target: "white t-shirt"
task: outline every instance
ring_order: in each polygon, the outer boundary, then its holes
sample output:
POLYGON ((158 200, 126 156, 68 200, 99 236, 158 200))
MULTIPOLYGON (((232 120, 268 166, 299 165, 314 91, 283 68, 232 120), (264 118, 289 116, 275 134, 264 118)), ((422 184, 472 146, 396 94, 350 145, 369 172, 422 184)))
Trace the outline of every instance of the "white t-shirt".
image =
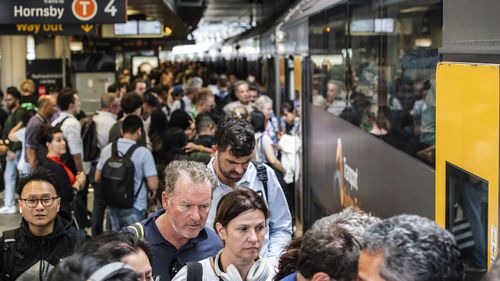
POLYGON ((269 145, 272 145, 273 143, 272 139, 266 134, 261 133, 263 132, 258 132, 256 133, 255 134, 255 138, 256 142, 255 149, 256 161, 262 162, 264 163, 268 163, 268 162, 265 156, 265 147, 269 145))

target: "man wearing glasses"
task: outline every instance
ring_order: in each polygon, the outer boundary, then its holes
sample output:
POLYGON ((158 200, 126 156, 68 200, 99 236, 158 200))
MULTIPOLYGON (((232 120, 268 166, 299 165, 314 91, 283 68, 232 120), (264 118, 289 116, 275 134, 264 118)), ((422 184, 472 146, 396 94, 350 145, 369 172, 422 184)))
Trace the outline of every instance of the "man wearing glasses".
POLYGON ((59 263, 60 259, 72 254, 75 246, 86 240, 87 236, 85 232, 76 230, 72 225, 72 221, 63 212, 59 214, 60 200, 57 190, 57 184, 54 178, 45 169, 37 169, 29 176, 21 179, 18 185, 19 206, 22 217, 20 228, 4 231, 0 243, 0 280, 45 280, 50 270, 59 263))

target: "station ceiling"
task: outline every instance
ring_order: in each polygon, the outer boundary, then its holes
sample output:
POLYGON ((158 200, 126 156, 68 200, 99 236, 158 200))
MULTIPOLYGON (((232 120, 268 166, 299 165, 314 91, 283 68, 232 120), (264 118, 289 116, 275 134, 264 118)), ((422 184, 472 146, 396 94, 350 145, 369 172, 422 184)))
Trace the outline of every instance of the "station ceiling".
POLYGON ((204 26, 212 24, 239 23, 246 28, 250 28, 255 26, 267 18, 276 15, 291 5, 296 0, 276 0, 272 1, 258 0, 128 0, 129 18, 137 15, 159 20, 166 26, 170 27, 174 30, 176 37, 184 38, 199 26, 204 26))

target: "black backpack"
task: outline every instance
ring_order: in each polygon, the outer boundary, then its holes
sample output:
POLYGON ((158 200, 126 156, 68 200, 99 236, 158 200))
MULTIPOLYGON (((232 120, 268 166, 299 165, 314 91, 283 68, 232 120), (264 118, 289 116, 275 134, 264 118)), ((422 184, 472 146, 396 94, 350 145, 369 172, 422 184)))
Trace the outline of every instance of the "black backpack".
POLYGON ((104 199, 107 205, 111 207, 126 209, 133 207, 135 199, 141 190, 144 181, 142 181, 138 190, 134 195, 134 175, 135 171, 134 164, 131 160, 132 153, 140 146, 137 144, 132 145, 128 150, 125 155, 121 156, 117 148, 118 144, 118 140, 112 143, 112 153, 110 158, 104 163, 101 174, 102 174, 102 178, 101 182, 104 199))
POLYGON ((84 118, 80 121, 81 125, 81 136, 83 144, 83 161, 94 161, 98 159, 100 154, 100 150, 98 146, 96 124, 93 118, 94 115, 84 118))

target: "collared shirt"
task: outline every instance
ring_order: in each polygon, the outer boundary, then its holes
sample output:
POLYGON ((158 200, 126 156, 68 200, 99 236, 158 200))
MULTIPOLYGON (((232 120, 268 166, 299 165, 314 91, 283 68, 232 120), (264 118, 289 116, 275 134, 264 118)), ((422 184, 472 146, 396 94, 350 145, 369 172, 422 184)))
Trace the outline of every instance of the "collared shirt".
MULTIPOLYGON (((153 156, 151 152, 145 147, 141 146, 136 148, 130 159, 134 164, 134 194, 141 188, 141 189, 134 203, 134 208, 138 210, 145 210, 147 207, 147 188, 145 178, 157 176, 157 172, 153 156)), ((104 147, 101 153, 96 169, 101 171, 105 162, 111 157, 112 143, 111 143, 104 147)), ((129 148, 136 143, 135 141, 123 138, 118 138, 118 147, 117 149, 120 155, 125 155, 129 148)))
MULTIPOLYGON (((153 275, 160 275, 162 281, 169 281, 172 279, 170 275, 170 269, 176 262, 178 270, 188 262, 195 261, 199 261, 211 256, 215 256, 219 250, 223 248, 222 242, 213 229, 206 227, 200 231, 197 237, 191 239, 179 249, 178 249, 162 236, 156 224, 156 219, 166 211, 162 210, 157 211, 141 222, 144 229, 144 240, 148 242, 153 251, 153 257, 151 262, 153 275)), ((134 233, 131 229, 126 229, 134 233)))
MULTIPOLYGON (((262 257, 266 258, 269 263, 274 266, 278 264, 278 260, 280 255, 291 239, 292 233, 292 223, 291 216, 284 193, 272 168, 266 166, 268 179, 267 186, 268 188, 266 202, 268 206, 270 214, 270 218, 266 222, 266 233, 264 242, 260 254, 262 257)), ((213 192, 213 197, 209 214, 207 221, 206 226, 212 226, 215 219, 216 209, 219 202, 222 196, 234 190, 232 187, 226 185, 219 180, 212 165, 216 158, 212 158, 208 165, 209 169, 213 174, 218 183, 213 192)), ((261 194, 266 197, 262 182, 258 179, 256 167, 250 162, 242 178, 237 182, 236 186, 247 187, 261 194)))
POLYGON ((60 128, 62 130, 70 151, 69 151, 71 155, 81 154, 83 157, 83 144, 81 136, 81 125, 74 115, 64 111, 62 111, 57 119, 54 120, 51 125, 55 126, 59 123, 64 120, 60 128), (68 118, 65 120, 63 119, 68 118))
POLYGON ((106 146, 109 142, 109 133, 111 129, 116 122, 117 117, 116 115, 109 112, 103 111, 97 111, 96 115, 93 116, 93 120, 96 124, 96 128, 98 147, 101 149, 106 146))

